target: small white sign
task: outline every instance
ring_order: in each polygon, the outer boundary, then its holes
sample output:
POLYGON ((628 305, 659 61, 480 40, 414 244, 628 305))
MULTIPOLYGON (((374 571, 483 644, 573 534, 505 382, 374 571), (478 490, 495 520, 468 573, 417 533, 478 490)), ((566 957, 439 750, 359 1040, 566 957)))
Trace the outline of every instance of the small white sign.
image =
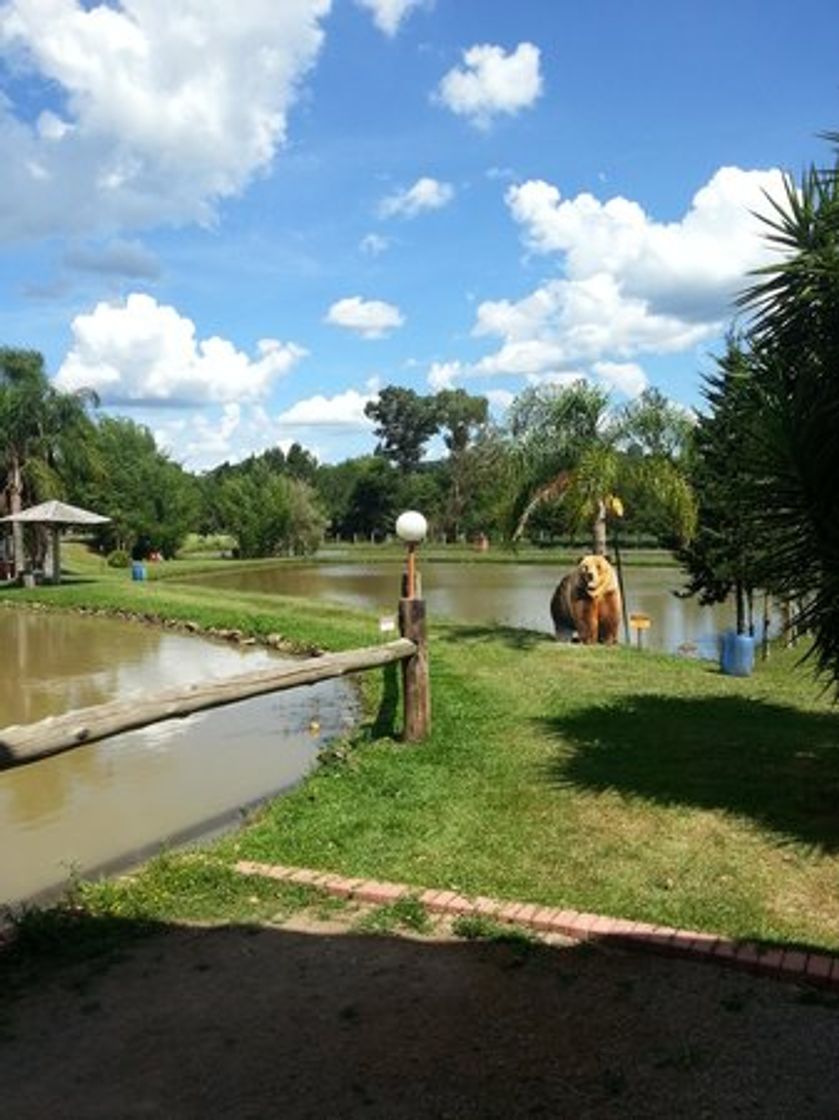
POLYGON ((396 621, 394 616, 383 616, 379 618, 379 629, 381 633, 390 633, 396 631, 396 621))

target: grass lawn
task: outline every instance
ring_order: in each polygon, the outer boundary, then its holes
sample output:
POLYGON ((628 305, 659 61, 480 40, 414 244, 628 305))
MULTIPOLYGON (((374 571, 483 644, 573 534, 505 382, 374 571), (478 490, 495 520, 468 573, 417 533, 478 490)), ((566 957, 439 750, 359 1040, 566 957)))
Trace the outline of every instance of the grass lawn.
MULTIPOLYGON (((250 826, 214 845, 206 857, 168 855, 136 879, 85 890, 86 904, 95 910, 155 918, 248 916, 268 904, 250 882, 241 888, 227 867, 235 858, 252 858, 568 907, 740 936, 839 948, 839 713, 791 652, 778 652, 749 679, 724 678, 713 665, 632 650, 560 646, 540 633, 448 624, 431 628, 434 733, 424 745, 405 747, 398 742, 398 679, 395 667, 363 676, 367 716, 355 735, 297 790, 267 807, 250 826)), ((343 648, 375 642, 375 618, 328 605, 253 593, 226 593, 167 580, 133 585, 124 571, 54 588, 0 593, 11 605, 34 600, 61 608, 88 607, 237 628, 256 634, 281 633, 301 648, 343 648)))

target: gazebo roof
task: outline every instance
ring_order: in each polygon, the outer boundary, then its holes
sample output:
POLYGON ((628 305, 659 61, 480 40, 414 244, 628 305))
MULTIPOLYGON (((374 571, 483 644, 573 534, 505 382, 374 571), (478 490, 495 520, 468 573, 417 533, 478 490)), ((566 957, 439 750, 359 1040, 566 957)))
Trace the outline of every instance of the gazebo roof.
POLYGON ((31 523, 53 525, 96 525, 108 523, 111 519, 81 508, 70 505, 57 500, 51 500, 29 508, 19 513, 0 518, 0 522, 13 523, 31 523))

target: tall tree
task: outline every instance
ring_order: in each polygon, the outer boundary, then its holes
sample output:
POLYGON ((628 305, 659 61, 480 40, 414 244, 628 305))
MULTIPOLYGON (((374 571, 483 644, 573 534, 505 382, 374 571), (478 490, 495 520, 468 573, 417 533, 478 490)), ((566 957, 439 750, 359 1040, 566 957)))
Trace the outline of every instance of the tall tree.
POLYGON ((317 459, 313 454, 296 441, 290 446, 285 458, 285 470, 288 475, 301 481, 312 484, 316 478, 318 464, 317 459))
POLYGON ((194 478, 157 448, 153 435, 148 429, 125 418, 101 417, 95 432, 97 469, 77 490, 79 499, 109 516, 112 521, 97 533, 101 548, 135 550, 142 556, 153 550, 159 551, 167 558, 175 555, 187 533, 198 526, 200 511, 199 488, 194 478))
POLYGON ((368 536, 378 533, 384 534, 391 531, 398 511, 400 484, 398 472, 387 462, 381 458, 368 458, 363 460, 356 460, 360 468, 353 481, 346 499, 345 517, 340 526, 341 531, 347 533, 362 533, 368 536))
POLYGON ((448 469, 449 491, 445 518, 452 533, 456 539, 461 532, 466 504, 475 495, 469 493, 468 484, 470 478, 467 461, 467 452, 470 446, 486 429, 488 418, 488 400, 482 396, 472 396, 462 389, 447 389, 436 393, 433 403, 437 418, 437 424, 449 453, 448 469))
POLYGON ((751 604, 764 554, 761 540, 754 535, 750 522, 751 495, 748 481, 752 471, 751 440, 760 422, 760 401, 749 355, 738 339, 730 336, 724 356, 717 360, 717 372, 707 379, 705 393, 709 408, 699 419, 695 435, 695 453, 691 477, 698 504, 697 530, 692 539, 676 551, 690 578, 684 594, 698 596, 703 604, 724 602, 733 593, 735 602, 737 632, 743 634, 751 623, 751 604))
POLYGON ((488 418, 488 402, 486 397, 469 395, 464 389, 446 389, 438 392, 434 397, 432 406, 436 416, 437 428, 442 430, 444 443, 452 455, 461 455, 485 428, 488 418))
POLYGON ((592 528, 593 550, 602 555, 606 550, 606 519, 617 474, 616 432, 608 417, 609 393, 580 380, 565 387, 541 386, 526 390, 514 401, 510 411, 510 428, 516 450, 520 482, 512 510, 512 540, 519 540, 535 510, 546 503, 562 501, 575 523, 587 522, 592 528))
MULTIPOLYGON (((36 351, 0 347, 0 441, 6 505, 11 513, 20 513, 25 499, 40 500, 50 497, 64 497, 71 482, 62 468, 70 461, 80 462, 86 458, 86 444, 92 430, 88 415, 88 407, 96 403, 96 395, 87 391, 64 393, 57 391, 46 376, 42 355, 36 351)), ((22 569, 24 553, 22 526, 15 524, 13 529, 16 573, 22 569)))
POLYGON ((657 388, 649 387, 635 400, 626 405, 621 414, 619 427, 624 437, 629 453, 668 459, 674 462, 684 462, 688 457, 692 448, 695 424, 685 410, 672 402, 657 388))
POLYGON ((381 390, 377 399, 366 403, 365 414, 375 422, 374 432, 378 440, 376 453, 390 460, 404 474, 418 466, 422 458, 426 444, 439 425, 433 399, 420 396, 411 389, 390 385, 381 390))
POLYGON ((513 541, 520 538, 534 512, 547 502, 562 503, 573 526, 589 526, 592 536, 592 550, 597 554, 606 554, 608 516, 623 516, 622 483, 630 478, 666 511, 676 535, 688 537, 693 529, 695 510, 690 486, 680 465, 666 455, 628 454, 624 447, 633 440, 632 414, 611 414, 608 393, 581 380, 560 388, 546 386, 525 391, 512 405, 510 426, 518 465, 519 485, 510 509, 513 541))

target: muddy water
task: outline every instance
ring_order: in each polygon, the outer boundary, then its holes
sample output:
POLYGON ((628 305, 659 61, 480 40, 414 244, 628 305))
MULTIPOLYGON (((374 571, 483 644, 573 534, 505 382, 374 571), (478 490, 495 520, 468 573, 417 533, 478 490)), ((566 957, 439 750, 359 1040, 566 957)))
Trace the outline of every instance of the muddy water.
MULTIPOLYGON (((551 594, 566 570, 550 565, 427 562, 422 564, 423 590, 430 618, 452 618, 476 626, 502 625, 552 632, 549 608, 551 594)), ((393 612, 400 581, 400 566, 397 562, 363 565, 326 564, 307 566, 288 566, 215 574, 201 580, 216 586, 325 599, 380 613, 393 612)), ((653 622, 642 638, 647 647, 675 653, 681 648, 702 656, 715 657, 718 633, 733 623, 733 610, 728 606, 702 607, 694 600, 679 599, 672 593, 683 585, 684 580, 678 568, 625 568, 624 575, 628 612, 647 613, 653 622)))
MULTIPOLYGON (((0 774, 0 906, 56 889, 72 873, 114 867, 163 844, 198 835, 235 818, 240 809, 295 782, 310 768, 322 743, 350 726, 357 715, 354 694, 346 681, 326 681, 308 688, 262 697, 136 731, 0 774)), ((2 610, 0 614, 0 727, 33 721, 76 708, 214 677, 222 677, 275 665, 279 658, 262 649, 233 647, 114 620, 2 610)))

